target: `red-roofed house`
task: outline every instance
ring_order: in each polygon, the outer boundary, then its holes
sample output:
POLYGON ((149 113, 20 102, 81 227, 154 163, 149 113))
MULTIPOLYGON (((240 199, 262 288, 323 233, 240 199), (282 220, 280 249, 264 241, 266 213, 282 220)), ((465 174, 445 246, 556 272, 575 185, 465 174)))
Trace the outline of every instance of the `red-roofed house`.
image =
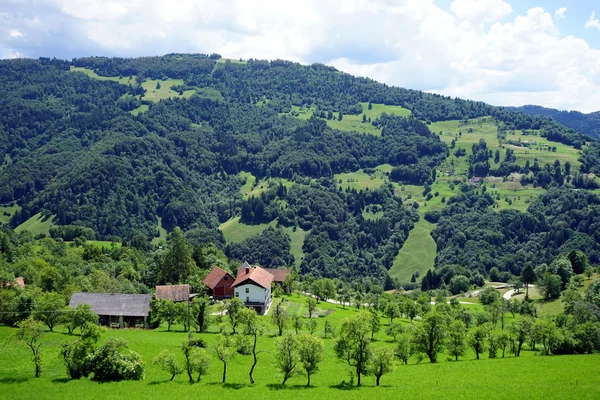
POLYGON ((207 275, 203 282, 205 284, 209 287, 210 291, 210 295, 215 299, 232 298, 234 293, 232 285, 235 279, 228 273, 222 269, 218 267, 214 267, 212 271, 207 275))
POLYGON ((260 267, 250 267, 247 263, 243 263, 245 268, 238 270, 238 275, 232 286, 236 297, 240 298, 247 307, 252 307, 256 310, 258 314, 265 314, 271 303, 271 287, 274 277, 271 273, 260 267))
MULTIPOLYGON (((262 268, 266 271, 270 273, 274 276, 273 282, 276 284, 281 285, 283 284, 287 276, 291 273, 290 269, 284 268, 262 268)), ((245 272, 246 269, 251 267, 246 261, 238 268, 237 275, 238 277, 245 272)))
POLYGON ((157 299, 162 300, 171 300, 175 302, 186 302, 190 300, 190 287, 188 283, 183 285, 174 285, 160 286, 156 286, 156 295, 157 299))

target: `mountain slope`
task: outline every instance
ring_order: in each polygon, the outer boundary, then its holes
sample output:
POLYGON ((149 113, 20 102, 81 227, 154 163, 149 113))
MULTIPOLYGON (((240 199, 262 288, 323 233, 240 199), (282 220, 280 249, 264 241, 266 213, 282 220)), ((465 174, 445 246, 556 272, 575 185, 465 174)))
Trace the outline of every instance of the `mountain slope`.
POLYGON ((586 114, 576 111, 564 111, 532 105, 527 105, 525 106, 512 108, 515 110, 523 112, 533 116, 541 116, 551 118, 563 125, 597 139, 600 138, 600 111, 586 114))

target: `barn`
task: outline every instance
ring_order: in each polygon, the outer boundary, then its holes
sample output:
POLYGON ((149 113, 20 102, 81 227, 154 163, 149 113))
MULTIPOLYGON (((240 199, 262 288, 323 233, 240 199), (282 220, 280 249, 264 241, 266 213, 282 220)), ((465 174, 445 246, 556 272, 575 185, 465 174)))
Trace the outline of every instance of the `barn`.
POLYGON ((138 326, 148 327, 148 319, 152 294, 114 294, 92 293, 77 292, 72 295, 69 306, 75 308, 80 304, 88 304, 99 317, 99 324, 109 326, 118 326, 120 329, 126 326, 131 328, 138 326))
POLYGON ((218 267, 214 267, 211 271, 202 282, 207 285, 210 291, 209 295, 210 295, 215 299, 222 299, 229 298, 233 297, 233 291, 232 284, 235 280, 229 273, 218 267))
POLYGON ((190 299, 190 287, 188 283, 183 285, 174 285, 160 286, 156 286, 155 290, 156 296, 158 300, 171 300, 175 302, 188 302, 190 299))

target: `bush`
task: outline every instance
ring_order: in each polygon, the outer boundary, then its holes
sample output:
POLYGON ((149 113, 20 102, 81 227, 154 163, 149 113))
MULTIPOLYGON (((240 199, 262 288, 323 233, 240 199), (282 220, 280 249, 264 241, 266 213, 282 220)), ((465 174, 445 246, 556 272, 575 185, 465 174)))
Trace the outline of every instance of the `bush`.
POLYGON ((131 351, 124 353, 120 351, 127 348, 127 343, 125 340, 111 337, 90 356, 89 355, 87 361, 90 371, 94 374, 93 379, 99 381, 141 380, 144 376, 144 366, 138 353, 131 351))

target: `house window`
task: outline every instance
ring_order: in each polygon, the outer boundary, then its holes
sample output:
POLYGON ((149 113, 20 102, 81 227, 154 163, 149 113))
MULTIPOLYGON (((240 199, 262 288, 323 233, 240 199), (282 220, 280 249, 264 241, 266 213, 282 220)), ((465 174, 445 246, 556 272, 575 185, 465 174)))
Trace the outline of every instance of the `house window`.
POLYGON ((248 293, 249 293, 249 288, 245 288, 245 292, 248 293))
POLYGON ((225 276, 224 279, 226 282, 228 280, 228 276, 225 276))
POLYGON ((236 291, 235 294, 236 297, 239 297, 239 292, 236 291))
POLYGON ((250 301, 248 295, 246 298, 246 303, 249 303, 250 301))

